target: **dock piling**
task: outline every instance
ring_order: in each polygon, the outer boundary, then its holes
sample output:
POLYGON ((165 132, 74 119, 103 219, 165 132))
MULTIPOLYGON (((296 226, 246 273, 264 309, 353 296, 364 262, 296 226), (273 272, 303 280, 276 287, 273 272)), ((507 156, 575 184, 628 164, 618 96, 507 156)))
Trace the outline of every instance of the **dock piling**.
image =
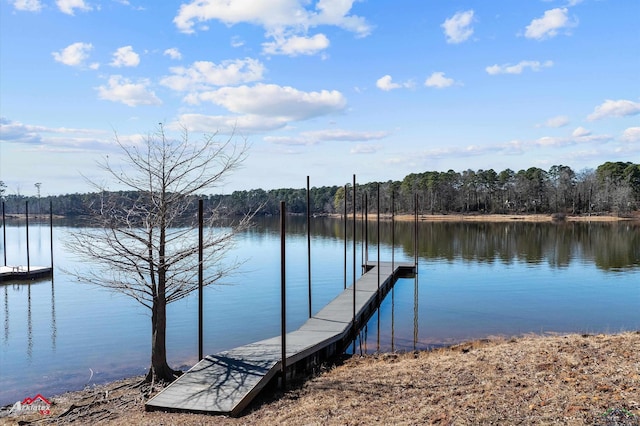
POLYGON ((280 218, 281 252, 281 350, 282 354, 281 363, 281 381, 282 389, 286 391, 286 249, 285 245, 286 231, 286 214, 285 201, 280 201, 280 218))

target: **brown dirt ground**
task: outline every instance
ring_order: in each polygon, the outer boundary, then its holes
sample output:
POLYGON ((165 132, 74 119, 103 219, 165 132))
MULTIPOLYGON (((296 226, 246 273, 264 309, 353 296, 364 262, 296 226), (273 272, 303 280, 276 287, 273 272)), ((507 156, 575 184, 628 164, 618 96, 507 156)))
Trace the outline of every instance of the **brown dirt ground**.
POLYGON ((484 424, 531 425, 640 425, 640 331, 608 335, 529 335, 511 339, 493 338, 430 351, 353 357, 300 384, 287 392, 262 396, 239 418, 179 413, 144 412, 144 402, 149 396, 148 389, 134 388, 140 377, 52 397, 51 414, 0 418, 9 424, 26 424, 175 425, 282 425, 338 425, 403 424, 472 425, 484 424))

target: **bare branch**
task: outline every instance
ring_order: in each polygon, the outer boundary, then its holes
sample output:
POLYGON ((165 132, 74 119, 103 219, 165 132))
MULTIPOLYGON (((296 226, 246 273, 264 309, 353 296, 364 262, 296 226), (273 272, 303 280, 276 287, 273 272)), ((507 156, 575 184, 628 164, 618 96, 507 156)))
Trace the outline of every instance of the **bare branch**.
MULTIPOLYGON (((127 295, 152 311, 152 328, 154 333, 152 354, 165 353, 164 329, 166 322, 166 304, 184 298, 197 288, 198 253, 196 225, 194 220, 185 221, 185 215, 189 212, 195 197, 220 185, 230 173, 240 167, 247 155, 248 146, 245 140, 237 145, 234 135, 221 142, 217 140, 217 134, 207 135, 198 142, 190 142, 188 130, 183 127, 180 139, 170 139, 161 123, 156 131, 147 135, 140 144, 127 145, 115 134, 115 141, 122 150, 124 167, 116 167, 107 156, 99 165, 119 187, 125 187, 127 191, 106 191, 106 185, 91 183, 103 193, 99 205, 94 207, 95 227, 82 230, 67 240, 67 247, 84 259, 91 261, 92 269, 75 273, 79 280, 127 295)), ((205 278, 203 285, 215 284, 235 271, 241 263, 225 261, 225 256, 233 246, 234 236, 247 227, 252 216, 246 216, 231 226, 217 229, 212 226, 219 213, 214 209, 207 220, 208 229, 203 242, 205 278)), ((159 361, 152 355, 152 371, 170 371, 166 365, 166 356, 159 361)))

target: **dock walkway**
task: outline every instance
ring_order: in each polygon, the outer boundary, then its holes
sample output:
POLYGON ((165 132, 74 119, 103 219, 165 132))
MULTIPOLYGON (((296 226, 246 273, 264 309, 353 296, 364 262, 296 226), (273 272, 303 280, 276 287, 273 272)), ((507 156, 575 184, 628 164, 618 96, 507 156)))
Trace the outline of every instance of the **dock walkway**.
POLYGON ((0 266, 0 282, 6 281, 29 280, 47 277, 52 275, 53 270, 51 267, 35 266, 30 266, 30 267, 19 265, 21 266, 0 266))
MULTIPOLYGON (((157 395, 146 403, 147 410, 187 411, 238 415, 265 386, 280 372, 282 354, 281 337, 277 336, 216 354, 207 356, 157 395)), ((286 368, 297 363, 312 363, 343 351, 352 340, 358 328, 366 322, 398 277, 415 273, 415 265, 407 263, 369 263, 365 267, 366 271, 356 282, 356 331, 353 324, 353 285, 346 289, 315 315, 308 320, 297 330, 286 334, 286 368)))

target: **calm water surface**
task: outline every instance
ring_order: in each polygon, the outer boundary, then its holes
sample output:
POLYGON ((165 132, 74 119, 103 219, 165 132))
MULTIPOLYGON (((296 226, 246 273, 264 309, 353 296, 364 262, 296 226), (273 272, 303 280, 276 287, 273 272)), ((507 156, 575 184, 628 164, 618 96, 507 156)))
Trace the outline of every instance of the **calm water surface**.
MULTIPOLYGON (((356 345, 356 352, 422 349, 492 335, 515 335, 532 332, 614 332, 640 329, 640 228, 631 224, 478 224, 420 223, 419 278, 400 280, 364 329, 356 345)), ((54 226, 55 278, 27 284, 0 284, 0 406, 40 393, 45 396, 146 372, 150 355, 150 321, 148 311, 130 298, 84 284, 67 275, 63 270, 89 268, 64 251, 62 241, 77 228, 70 226, 54 226)), ((221 285, 205 289, 205 353, 212 353, 279 334, 280 272, 278 218, 261 220, 256 227, 238 236, 232 256, 246 260, 240 270, 221 285)), ((337 220, 321 218, 313 220, 312 252, 313 312, 318 311, 344 289, 344 224, 337 220)), ((303 219, 289 218, 287 252, 288 331, 299 327, 307 318, 306 228, 303 219)), ((168 355, 171 366, 187 368, 197 361, 197 294, 168 306, 168 355)), ((26 227, 11 224, 6 227, 7 247, 1 246, 9 264, 26 264, 26 227)), ((49 265, 50 261, 49 225, 30 225, 31 265, 49 265)), ((413 261, 412 224, 396 223, 393 254, 396 261, 413 261)), ((380 259, 392 260, 391 224, 380 224, 380 259)), ((370 223, 368 253, 371 260, 378 258, 377 226, 370 223)), ((351 285, 353 248, 351 239, 347 245, 347 285, 351 285)), ((357 264, 362 262, 361 228, 358 224, 357 264)))

